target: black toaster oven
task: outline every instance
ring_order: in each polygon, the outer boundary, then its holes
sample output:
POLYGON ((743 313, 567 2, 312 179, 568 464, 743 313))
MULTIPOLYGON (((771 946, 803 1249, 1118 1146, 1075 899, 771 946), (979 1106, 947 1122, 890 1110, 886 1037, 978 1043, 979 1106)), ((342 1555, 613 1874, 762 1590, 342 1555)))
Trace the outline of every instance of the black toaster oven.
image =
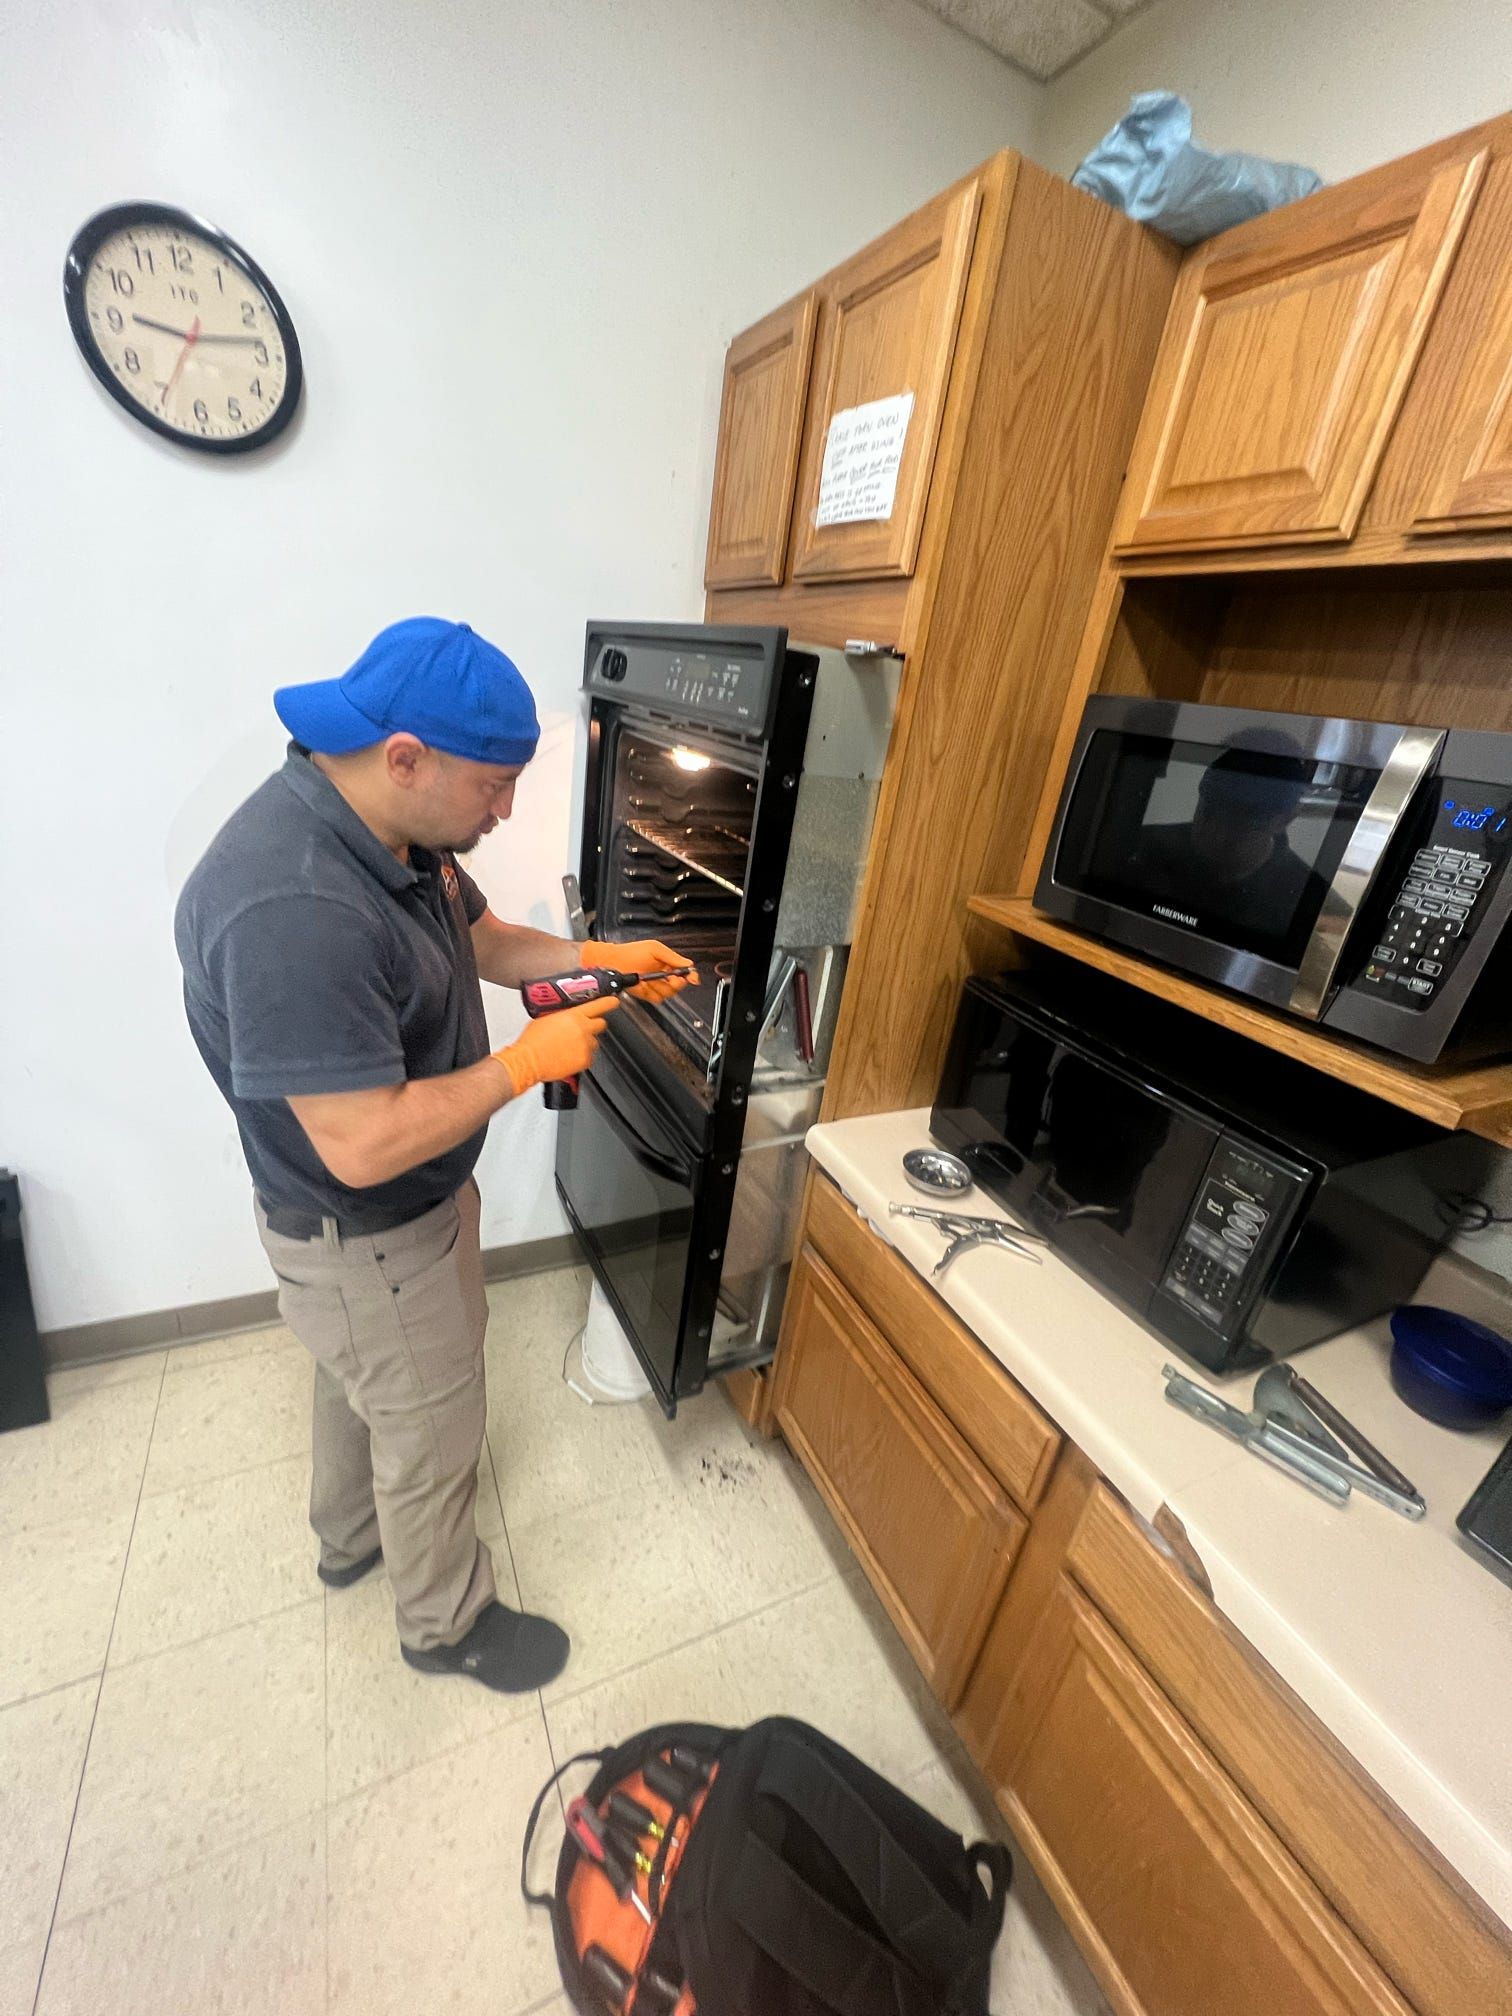
POLYGON ((1181 1352, 1214 1371, 1234 1370, 1300 1350, 1409 1300, 1446 1233, 1451 1198, 1483 1183, 1494 1150, 1478 1138, 1444 1130, 1115 981, 1079 968, 969 980, 964 991, 931 1120, 934 1139, 964 1157, 982 1187, 1072 1265, 1181 1352))

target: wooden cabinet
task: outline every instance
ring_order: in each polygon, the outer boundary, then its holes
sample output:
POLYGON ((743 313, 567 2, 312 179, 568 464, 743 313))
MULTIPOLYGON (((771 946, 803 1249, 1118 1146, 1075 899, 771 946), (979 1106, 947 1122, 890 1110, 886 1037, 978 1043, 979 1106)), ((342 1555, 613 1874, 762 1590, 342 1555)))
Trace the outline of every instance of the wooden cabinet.
POLYGON ((1187 259, 1178 285, 1115 529, 1114 552, 1135 555, 1167 549, 1208 550, 1350 538, 1356 527, 1486 167, 1487 150, 1399 162, 1231 231, 1187 259))
POLYGON ((1411 529, 1420 534, 1512 527, 1512 262, 1510 258, 1492 291, 1466 367, 1456 386, 1456 393, 1429 481, 1411 529))
POLYGON ((1343 2016, 1343 2011, 1406 2016, 1407 2005, 1089 1602, 1063 1578, 1039 1627, 1037 1655, 1046 1676, 1043 1697, 1007 1772, 1005 1812, 1119 2010, 1149 2016, 1343 2016))
POLYGON ((802 482, 793 547, 792 575, 799 581, 910 575, 916 562, 980 204, 980 187, 974 178, 923 207, 822 282, 813 400, 806 436, 802 482), (904 394, 913 398, 891 512, 885 519, 821 525, 816 522, 825 449, 832 419, 852 408, 904 394))
POLYGON ((726 355, 705 572, 707 588, 753 587, 778 585, 783 578, 812 353, 818 299, 812 290, 767 317, 735 339, 726 355))
POLYGON ((789 1291, 790 1336, 775 1394, 776 1418, 837 1519, 926 1677, 947 1709, 955 1706, 1003 1588, 1025 1523, 995 1480, 816 1254, 807 1247, 795 1268, 789 1291))

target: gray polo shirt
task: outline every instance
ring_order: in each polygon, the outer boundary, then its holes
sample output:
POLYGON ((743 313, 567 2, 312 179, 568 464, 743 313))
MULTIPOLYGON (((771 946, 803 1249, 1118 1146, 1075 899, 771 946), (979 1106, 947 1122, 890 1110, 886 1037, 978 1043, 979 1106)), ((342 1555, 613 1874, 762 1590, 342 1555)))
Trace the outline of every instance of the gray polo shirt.
POLYGON ((485 1131, 382 1185, 354 1191, 328 1173, 286 1102, 287 1096, 381 1087, 453 1071, 479 1061, 490 1048, 469 925, 487 908, 485 898, 453 858, 412 847, 407 867, 383 844, 295 744, 286 761, 226 822, 189 878, 177 905, 175 932, 191 1034, 233 1112, 255 1188, 264 1205, 352 1219, 402 1215, 434 1205, 465 1183, 481 1151, 485 1131))

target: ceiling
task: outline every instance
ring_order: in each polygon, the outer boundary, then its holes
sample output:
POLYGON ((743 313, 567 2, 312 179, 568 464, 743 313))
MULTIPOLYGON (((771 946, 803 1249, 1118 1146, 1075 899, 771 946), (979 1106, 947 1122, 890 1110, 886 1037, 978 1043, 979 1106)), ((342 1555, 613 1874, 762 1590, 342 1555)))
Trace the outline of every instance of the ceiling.
POLYGON ((915 0, 919 4, 1000 55, 1037 81, 1050 81, 1107 37, 1119 24, 1141 10, 1149 0, 915 0))

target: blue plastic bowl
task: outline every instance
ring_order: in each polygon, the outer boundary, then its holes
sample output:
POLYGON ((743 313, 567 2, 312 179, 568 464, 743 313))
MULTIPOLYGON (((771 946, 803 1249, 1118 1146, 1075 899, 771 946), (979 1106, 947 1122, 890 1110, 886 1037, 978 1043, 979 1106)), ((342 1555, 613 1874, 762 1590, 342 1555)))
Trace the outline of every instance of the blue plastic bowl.
POLYGON ((1496 1422, 1512 1403, 1512 1341, 1483 1325, 1451 1311, 1427 1305, 1403 1305, 1389 1319, 1394 1342, 1390 1363, 1391 1383, 1404 1402, 1418 1414, 1448 1428, 1472 1429, 1496 1422))

